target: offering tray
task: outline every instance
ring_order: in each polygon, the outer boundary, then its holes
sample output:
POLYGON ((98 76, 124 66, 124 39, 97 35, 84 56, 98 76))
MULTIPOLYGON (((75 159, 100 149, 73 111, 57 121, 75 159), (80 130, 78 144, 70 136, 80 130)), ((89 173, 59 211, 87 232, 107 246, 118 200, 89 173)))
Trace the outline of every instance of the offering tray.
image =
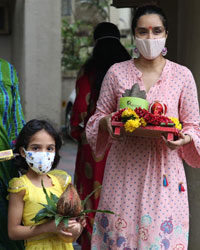
MULTIPOLYGON (((133 136, 146 137, 154 138, 158 138, 165 134, 167 136, 167 140, 169 141, 173 141, 176 136, 178 136, 179 131, 177 128, 173 127, 158 126, 148 125, 149 126, 141 127, 140 127, 136 129, 132 132, 125 132, 133 136)), ((112 121, 111 124, 113 126, 115 135, 120 135, 121 131, 121 129, 124 129, 124 124, 121 122, 112 121)))

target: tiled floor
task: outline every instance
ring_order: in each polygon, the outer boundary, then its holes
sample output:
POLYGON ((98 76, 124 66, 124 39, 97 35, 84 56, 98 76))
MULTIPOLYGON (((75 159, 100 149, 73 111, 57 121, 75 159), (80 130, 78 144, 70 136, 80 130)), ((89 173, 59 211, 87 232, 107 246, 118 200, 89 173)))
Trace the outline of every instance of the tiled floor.
MULTIPOLYGON (((74 174, 75 164, 77 149, 77 143, 69 139, 66 139, 60 151, 61 159, 59 164, 58 169, 61 169, 67 171, 68 174, 72 176, 72 181, 74 177, 74 174)), ((76 242, 73 244, 74 250, 81 250, 80 244, 79 246, 76 242)))
POLYGON ((72 176, 73 179, 74 175, 75 163, 77 151, 77 143, 69 139, 65 139, 64 142, 63 146, 62 146, 60 151, 61 159, 58 168, 63 170, 67 171, 68 174, 72 176))

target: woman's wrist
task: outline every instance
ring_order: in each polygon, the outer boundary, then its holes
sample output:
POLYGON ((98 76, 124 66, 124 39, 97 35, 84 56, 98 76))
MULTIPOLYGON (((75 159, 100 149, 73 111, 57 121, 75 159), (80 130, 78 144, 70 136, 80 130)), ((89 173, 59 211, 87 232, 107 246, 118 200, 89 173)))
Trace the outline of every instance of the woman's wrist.
POLYGON ((111 117, 111 115, 107 115, 107 116, 102 117, 99 122, 99 129, 102 131, 107 131, 107 125, 108 121, 111 117))
POLYGON ((191 135, 187 134, 184 135, 187 136, 188 140, 187 138, 187 143, 185 144, 189 144, 192 140, 192 139, 191 135))

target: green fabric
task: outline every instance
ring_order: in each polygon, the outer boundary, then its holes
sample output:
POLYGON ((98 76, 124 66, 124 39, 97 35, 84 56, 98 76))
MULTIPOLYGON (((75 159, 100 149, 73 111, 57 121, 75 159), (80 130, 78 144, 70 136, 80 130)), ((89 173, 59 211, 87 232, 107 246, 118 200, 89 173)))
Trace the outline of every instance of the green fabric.
MULTIPOLYGON (((21 105, 20 100, 18 84, 18 79, 17 74, 13 66, 9 63, 2 59, 0 59, 0 151, 3 150, 9 149, 13 147, 13 143, 21 129, 25 123, 21 105)), ((18 176, 18 172, 14 168, 11 161, 7 161, 3 162, 0 162, 0 250, 19 250, 24 249, 22 240, 17 242, 9 240, 7 232, 7 223, 8 203, 7 198, 6 200, 8 183, 11 178, 18 176)))

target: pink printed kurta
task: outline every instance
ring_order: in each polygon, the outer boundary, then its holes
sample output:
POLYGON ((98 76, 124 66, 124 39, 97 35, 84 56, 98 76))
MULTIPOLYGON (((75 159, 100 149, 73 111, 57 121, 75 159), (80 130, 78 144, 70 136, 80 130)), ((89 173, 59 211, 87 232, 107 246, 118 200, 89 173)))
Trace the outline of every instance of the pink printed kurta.
POLYGON ((196 86, 192 74, 186 67, 179 65, 167 60, 166 64, 160 77, 156 84, 152 86, 147 95, 147 99, 150 103, 157 100, 164 102, 167 106, 167 116, 177 117, 183 124, 183 133, 191 135, 194 141, 178 150, 169 150, 162 139, 136 137, 125 135, 122 141, 112 141, 109 137, 107 133, 98 131, 99 121, 102 117, 111 113, 117 110, 119 100, 126 89, 131 89, 134 83, 138 83, 141 90, 145 90, 142 80, 142 73, 135 67, 133 59, 125 62, 115 64, 110 69, 104 79, 100 96, 97 105, 96 113, 91 117, 86 127, 87 137, 91 146, 99 157, 111 143, 111 148, 108 156, 104 175, 103 184, 99 206, 99 209, 108 209, 114 211, 117 215, 110 215, 98 213, 95 218, 92 241, 92 250, 158 250, 162 249, 179 250, 186 250, 188 245, 189 225, 189 217, 188 200, 186 178, 182 162, 182 158, 190 165, 194 167, 200 167, 200 140, 199 117, 199 109, 196 86), (167 176, 169 186, 163 186, 163 175, 167 176), (181 182, 186 191, 181 193, 178 186, 181 182))

